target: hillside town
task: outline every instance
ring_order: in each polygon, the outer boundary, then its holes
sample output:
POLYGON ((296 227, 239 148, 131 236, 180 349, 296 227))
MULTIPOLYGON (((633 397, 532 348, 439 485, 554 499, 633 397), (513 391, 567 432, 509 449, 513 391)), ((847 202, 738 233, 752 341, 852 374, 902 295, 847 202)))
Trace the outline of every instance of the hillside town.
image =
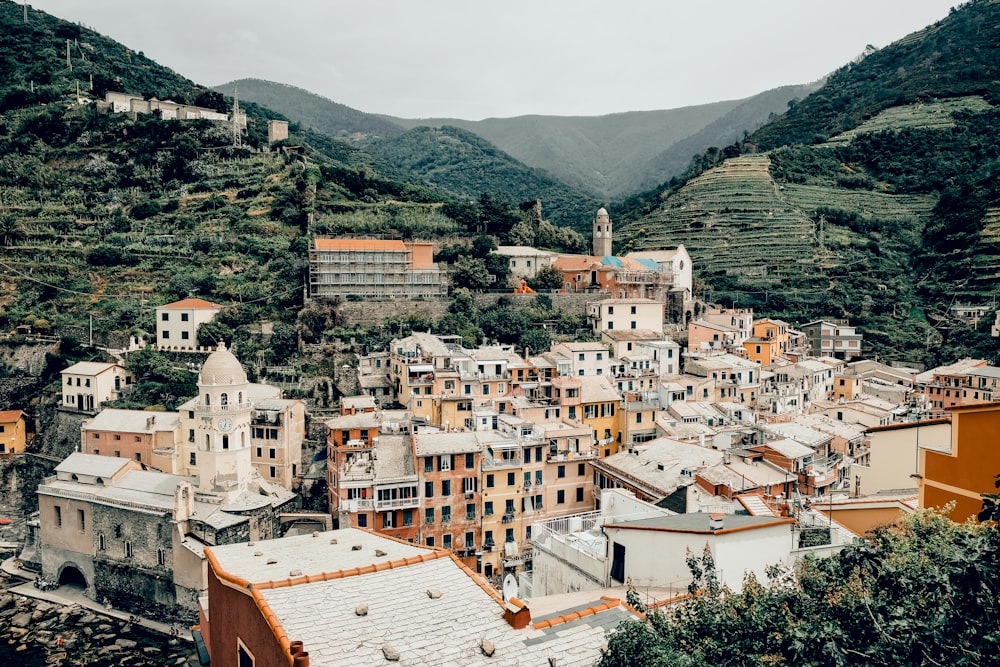
MULTIPOLYGON (((186 356, 199 390, 174 411, 105 408, 137 381, 123 361, 79 362, 62 370, 59 411, 83 417, 79 445, 37 487, 38 509, 16 560, 22 571, 83 592, 88 599, 154 620, 184 619, 215 664, 294 664, 381 664, 385 661, 579 665, 594 664, 616 624, 686 598, 692 584, 691 553, 711 553, 723 584, 739 592, 748 573, 763 581, 769 567, 831 555, 880 526, 923 508, 948 508, 956 522, 977 514, 1000 463, 984 436, 1000 427, 1000 405, 994 402, 1000 369, 976 358, 926 370, 865 359, 863 332, 835 318, 792 325, 750 310, 699 303, 692 295, 694 268, 685 248, 614 256, 611 218, 603 208, 595 214, 591 255, 555 254, 528 247, 503 246, 515 283, 551 266, 563 274, 563 287, 544 296, 583 305, 590 328, 580 340, 558 339, 545 351, 417 331, 355 358, 356 394, 341 397, 336 414, 319 416, 311 400, 285 398, 280 387, 250 381, 238 348, 198 346, 198 328, 214 319, 222 306, 193 297, 157 307, 155 348, 186 356), (324 441, 313 453, 307 449, 309 425, 319 419, 324 441), (318 492, 328 511, 303 509, 302 498, 318 492)), ((311 299, 356 295, 371 300, 447 298, 447 276, 435 265, 430 242, 317 237, 310 253, 311 299)), ((18 457, 31 437, 22 409, 0 412, 0 453, 18 457)), ((524 286, 513 291, 524 300, 540 296, 524 286)))

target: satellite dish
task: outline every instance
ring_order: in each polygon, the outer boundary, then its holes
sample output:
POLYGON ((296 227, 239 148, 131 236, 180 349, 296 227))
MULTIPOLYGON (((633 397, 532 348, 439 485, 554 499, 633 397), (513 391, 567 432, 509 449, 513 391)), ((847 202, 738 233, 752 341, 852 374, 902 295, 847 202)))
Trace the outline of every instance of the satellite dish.
POLYGON ((504 577, 502 589, 504 602, 509 601, 510 598, 517 596, 519 588, 516 577, 513 574, 509 573, 504 577))

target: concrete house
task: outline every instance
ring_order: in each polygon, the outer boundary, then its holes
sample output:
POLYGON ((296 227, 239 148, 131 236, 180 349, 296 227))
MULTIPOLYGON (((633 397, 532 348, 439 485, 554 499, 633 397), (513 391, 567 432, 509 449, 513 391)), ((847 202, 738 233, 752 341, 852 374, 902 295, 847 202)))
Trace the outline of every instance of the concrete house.
POLYGON ((80 362, 61 371, 62 397, 61 408, 83 412, 95 413, 100 409, 103 402, 117 400, 122 392, 132 381, 132 375, 122 366, 114 363, 92 362, 80 362))
POLYGON ((200 326, 213 320, 223 307, 199 298, 188 298, 156 308, 157 345, 160 349, 169 350, 191 351, 198 348, 198 330, 200 326))
POLYGON ((0 455, 8 455, 23 452, 26 446, 27 436, 26 418, 23 412, 19 410, 0 411, 0 455))

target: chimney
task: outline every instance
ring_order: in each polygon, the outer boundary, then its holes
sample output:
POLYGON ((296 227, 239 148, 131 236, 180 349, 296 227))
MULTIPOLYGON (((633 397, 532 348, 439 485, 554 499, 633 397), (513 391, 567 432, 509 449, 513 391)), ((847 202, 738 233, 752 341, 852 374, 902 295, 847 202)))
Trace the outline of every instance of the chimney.
POLYGON ((155 416, 156 415, 147 417, 146 422, 146 429, 151 429, 153 425, 155 422, 155 416))
POLYGON ((531 615, 527 605, 516 597, 512 597, 504 604, 504 618, 513 629, 518 630, 526 628, 531 623, 531 615))
POLYGON ((709 527, 711 531, 718 531, 724 529, 724 520, 725 514, 721 513, 714 513, 710 515, 709 527))

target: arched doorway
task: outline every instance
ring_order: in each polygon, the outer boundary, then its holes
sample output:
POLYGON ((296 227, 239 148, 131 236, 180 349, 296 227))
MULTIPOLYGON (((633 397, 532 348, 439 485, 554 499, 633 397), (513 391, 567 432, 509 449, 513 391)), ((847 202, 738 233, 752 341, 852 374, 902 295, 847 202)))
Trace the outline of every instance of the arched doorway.
POLYGON ((87 583, 85 577, 78 567, 72 564, 65 564, 59 574, 58 581, 59 586, 65 585, 82 589, 87 589, 87 583))

